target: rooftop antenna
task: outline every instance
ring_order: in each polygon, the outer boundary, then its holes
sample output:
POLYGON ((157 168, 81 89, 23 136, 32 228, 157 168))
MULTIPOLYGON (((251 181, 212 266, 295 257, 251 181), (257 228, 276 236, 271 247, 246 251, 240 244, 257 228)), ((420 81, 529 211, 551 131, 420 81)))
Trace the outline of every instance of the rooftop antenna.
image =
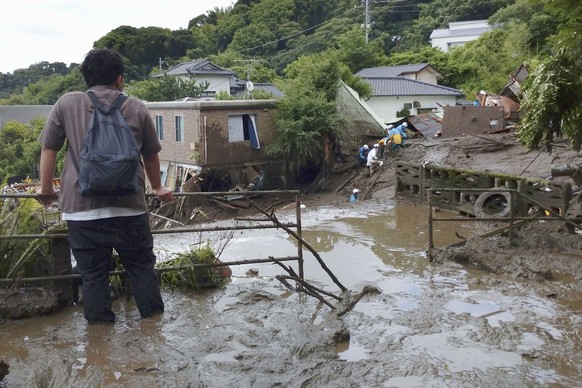
POLYGON ((243 97, 243 99, 247 100, 248 99, 253 99, 252 92, 254 89, 254 85, 252 81, 250 79, 250 75, 254 66, 257 62, 262 60, 258 60, 255 58, 251 59, 245 60, 236 60, 236 61, 245 63, 247 67, 246 70, 246 80, 245 91, 243 97))

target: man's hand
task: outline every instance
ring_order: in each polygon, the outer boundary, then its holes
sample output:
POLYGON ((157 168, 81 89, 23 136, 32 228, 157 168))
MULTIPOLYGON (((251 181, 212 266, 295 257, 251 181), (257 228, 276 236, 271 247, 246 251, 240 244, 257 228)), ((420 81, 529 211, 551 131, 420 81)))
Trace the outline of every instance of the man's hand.
POLYGON ((161 187, 156 189, 152 189, 153 192, 159 200, 163 202, 167 202, 173 200, 173 194, 172 192, 169 188, 162 186, 161 187))
POLYGON ((57 200, 58 194, 58 192, 54 190, 54 188, 49 189, 51 190, 45 190, 41 187, 36 190, 37 200, 44 206, 48 206, 50 205, 57 200))

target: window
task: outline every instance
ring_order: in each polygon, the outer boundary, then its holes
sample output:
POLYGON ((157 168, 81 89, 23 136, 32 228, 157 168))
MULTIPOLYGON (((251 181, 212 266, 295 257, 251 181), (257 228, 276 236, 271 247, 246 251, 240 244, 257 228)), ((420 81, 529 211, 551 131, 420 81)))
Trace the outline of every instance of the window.
POLYGON ((156 124, 156 134, 159 140, 162 141, 164 137, 163 134, 163 116, 161 115, 156 115, 155 126, 156 124))
POLYGON ((175 138, 177 143, 181 143, 184 142, 184 117, 181 115, 176 115, 175 118, 175 138))
POLYGON ((404 109, 408 109, 408 110, 412 109, 412 103, 405 103, 403 104, 404 108, 404 109))
POLYGON ((254 115, 243 114, 245 115, 235 115, 229 116, 229 142, 234 142, 241 141, 250 140, 250 133, 249 128, 254 125, 252 124, 255 120, 254 115))
POLYGON ((230 115, 228 119, 228 134, 229 142, 251 141, 251 146, 255 149, 259 149, 260 147, 258 136, 258 130, 256 124, 256 115, 246 114, 240 115, 230 115))

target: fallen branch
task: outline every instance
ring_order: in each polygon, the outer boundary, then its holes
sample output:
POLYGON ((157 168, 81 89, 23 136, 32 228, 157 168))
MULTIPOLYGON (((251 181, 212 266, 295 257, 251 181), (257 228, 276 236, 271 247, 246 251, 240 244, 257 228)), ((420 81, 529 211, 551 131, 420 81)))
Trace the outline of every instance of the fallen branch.
POLYGON ((300 236, 295 232, 288 227, 282 224, 273 213, 270 214, 257 205, 251 200, 249 199, 250 202, 254 208, 255 208, 264 215, 272 222, 280 228, 284 230, 291 235, 296 239, 307 249, 311 252, 319 263, 322 268, 328 275, 337 286, 343 291, 347 291, 347 288, 341 284, 335 275, 334 275, 314 248, 309 244, 300 236))
POLYGON ((348 312, 367 294, 371 293, 378 294, 382 292, 376 287, 370 286, 365 286, 360 293, 359 293, 353 297, 341 311, 337 312, 337 316, 340 317, 344 315, 348 312))
POLYGON ((333 310, 336 310, 336 307, 326 300, 318 294, 305 289, 298 289, 294 287, 286 281, 285 277, 283 275, 279 275, 275 277, 289 289, 295 292, 299 292, 300 291, 317 299, 328 306, 333 310))

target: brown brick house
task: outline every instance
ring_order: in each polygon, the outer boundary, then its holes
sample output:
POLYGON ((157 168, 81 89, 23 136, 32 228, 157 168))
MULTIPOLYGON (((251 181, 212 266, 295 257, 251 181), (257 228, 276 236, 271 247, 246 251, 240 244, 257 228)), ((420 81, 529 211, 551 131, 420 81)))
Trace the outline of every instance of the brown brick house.
POLYGON ((264 150, 273 140, 276 128, 275 113, 276 100, 189 101, 189 100, 168 102, 150 102, 146 104, 156 125, 156 130, 162 146, 160 156, 163 180, 171 187, 178 187, 183 181, 189 169, 214 169, 229 171, 235 183, 247 183, 261 168, 280 164, 266 156, 264 150))

